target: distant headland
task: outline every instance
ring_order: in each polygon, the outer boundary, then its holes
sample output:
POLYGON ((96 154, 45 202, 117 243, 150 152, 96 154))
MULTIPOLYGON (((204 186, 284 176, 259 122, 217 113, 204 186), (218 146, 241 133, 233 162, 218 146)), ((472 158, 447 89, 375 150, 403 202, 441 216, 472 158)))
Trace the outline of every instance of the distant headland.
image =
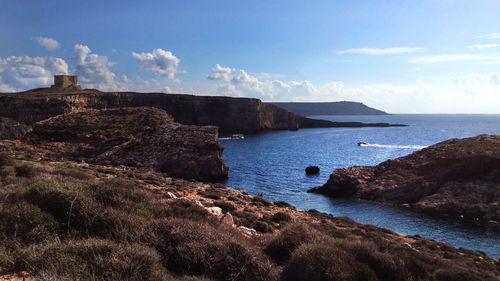
POLYGON ((359 102, 341 101, 339 102, 275 102, 271 104, 295 113, 306 116, 317 115, 387 115, 388 113, 380 110, 369 107, 359 102))

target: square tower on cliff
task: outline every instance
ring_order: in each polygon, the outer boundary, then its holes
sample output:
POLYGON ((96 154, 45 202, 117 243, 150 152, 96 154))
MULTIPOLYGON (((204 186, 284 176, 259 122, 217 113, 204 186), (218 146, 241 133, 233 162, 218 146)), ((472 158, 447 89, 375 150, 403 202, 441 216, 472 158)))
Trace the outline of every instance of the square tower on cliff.
POLYGON ((80 90, 82 88, 78 85, 78 81, 77 76, 67 75, 55 75, 54 78, 54 85, 51 86, 51 88, 63 89, 80 90))

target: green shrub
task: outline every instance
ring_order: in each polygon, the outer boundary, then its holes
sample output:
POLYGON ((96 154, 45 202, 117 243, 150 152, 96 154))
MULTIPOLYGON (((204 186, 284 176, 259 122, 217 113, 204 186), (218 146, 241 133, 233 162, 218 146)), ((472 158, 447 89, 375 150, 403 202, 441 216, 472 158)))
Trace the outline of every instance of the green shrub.
POLYGON ((214 202, 214 205, 221 208, 224 213, 229 212, 233 213, 236 209, 236 208, 232 203, 221 200, 219 200, 214 202))
POLYGON ((13 266, 14 260, 13 262, 13 258, 9 255, 8 254, 6 250, 3 246, 0 246, 0 274, 3 274, 9 272, 13 266))
POLYGON ((134 244, 118 244, 105 240, 89 239, 75 241, 55 242, 48 244, 35 246, 21 251, 16 255, 15 262, 15 267, 17 271, 26 270, 32 275, 42 279, 49 278, 53 280, 163 280, 162 276, 166 273, 161 264, 160 259, 155 250, 147 247, 134 244))
POLYGON ((293 254, 289 262, 284 269, 279 280, 294 281, 358 281, 365 280, 369 281, 378 280, 374 272, 365 265, 357 261, 352 254, 337 246, 334 241, 329 241, 325 242, 309 244, 305 244, 299 247, 293 254))
POLYGON ((281 232, 273 239, 269 243, 264 250, 267 255, 278 264, 282 264, 286 263, 289 259, 294 250, 304 243, 308 243, 321 238, 322 237, 320 233, 314 229, 305 224, 290 224, 281 230, 281 232))
POLYGON ((181 218, 192 220, 199 220, 204 221, 215 222, 218 220, 214 216, 209 213, 204 207, 200 206, 195 203, 188 200, 178 199, 176 200, 172 200, 166 204, 164 211, 164 216, 170 217, 181 218))
POLYGON ((233 213, 232 213, 235 223, 235 224, 251 228, 253 228, 253 227, 255 223, 258 219, 258 217, 255 213, 246 211, 237 211, 233 213))
POLYGON ((438 281, 480 281, 481 279, 477 277, 470 273, 463 271, 459 271, 459 272, 451 270, 445 270, 447 269, 443 270, 439 270, 434 274, 433 279, 433 280, 438 281))
POLYGON ((269 233, 273 232, 273 228, 270 225, 263 221, 259 220, 253 224, 252 228, 259 232, 264 233, 269 233))
POLYGON ((0 153, 0 168, 3 167, 8 166, 12 166, 14 163, 13 159, 6 153, 0 153))
POLYGON ((32 166, 30 166, 25 164, 23 165, 17 166, 15 167, 15 171, 16 177, 23 177, 30 178, 34 176, 35 175, 35 171, 32 166))
POLYGON ((4 239, 4 243, 12 245, 15 243, 20 243, 24 245, 32 243, 37 243, 56 239, 59 226, 52 216, 42 211, 37 207, 22 201, 14 204, 0 204, 0 234, 0 241, 4 239))
POLYGON ((105 207, 111 207, 125 210, 129 213, 148 218, 152 218, 154 215, 154 211, 152 205, 153 197, 145 191, 130 183, 116 180, 104 183, 92 185, 86 189, 87 193, 94 199, 105 207))
POLYGON ((272 204, 271 202, 265 199, 261 196, 253 196, 252 199, 253 202, 264 206, 271 206, 272 204))
POLYGON ((274 201, 274 204, 279 207, 292 207, 292 205, 287 202, 283 201, 274 201))
POLYGON ((275 280, 276 276, 274 269, 267 259, 257 250, 245 244, 245 240, 241 235, 230 228, 217 227, 206 223, 191 221, 183 219, 174 219, 158 221, 152 228, 156 237, 155 247, 163 258, 163 263, 168 270, 180 275, 203 275, 220 281, 239 280, 275 280))
POLYGON ((92 225, 97 217, 101 215, 101 211, 97 202, 83 193, 77 186, 57 184, 58 183, 50 182, 39 182, 27 190, 24 195, 25 200, 32 204, 37 206, 42 210, 52 215, 56 221, 60 224, 61 229, 64 233, 76 235, 80 233, 88 233, 92 231, 92 225))
POLYGON ((417 276, 413 276, 409 267, 414 265, 413 263, 407 260, 404 253, 390 252, 384 252, 379 250, 379 246, 372 242, 356 240, 351 241, 342 239, 344 240, 336 240, 336 245, 352 255, 359 262, 364 264, 373 270, 380 280, 394 281, 405 280, 425 280, 428 276, 425 268, 418 268, 417 276), (421 279, 420 277, 426 277, 421 279))
POLYGON ((283 222, 287 222, 291 221, 291 216, 289 214, 282 212, 277 212, 271 217, 271 221, 279 223, 283 222))

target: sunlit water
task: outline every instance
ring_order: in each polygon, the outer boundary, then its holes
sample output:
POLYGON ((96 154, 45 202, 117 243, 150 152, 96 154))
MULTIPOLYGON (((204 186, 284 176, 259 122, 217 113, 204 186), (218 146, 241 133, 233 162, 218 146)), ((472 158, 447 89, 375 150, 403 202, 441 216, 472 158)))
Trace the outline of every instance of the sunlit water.
POLYGON ((230 169, 227 185, 238 188, 252 194, 263 193, 265 198, 271 200, 282 200, 304 209, 314 209, 338 216, 347 216, 361 223, 371 224, 405 234, 418 234, 424 237, 447 242, 455 246, 484 251, 492 257, 500 257, 500 231, 487 227, 466 224, 455 220, 428 216, 406 209, 391 207, 369 202, 341 199, 332 199, 322 195, 306 193, 309 188, 325 183, 335 168, 359 165, 375 165, 385 160, 409 154, 421 148, 446 139, 467 137, 479 134, 500 134, 500 115, 389 115, 387 116, 313 116, 334 121, 386 122, 408 124, 408 127, 370 128, 336 128, 302 129, 298 131, 277 131, 245 136, 245 139, 221 139, 221 143, 225 148, 223 157, 230 169), (314 176, 305 176, 304 168, 310 165, 320 166, 321 174, 314 176), (364 142, 368 145, 358 146, 357 142, 364 142))

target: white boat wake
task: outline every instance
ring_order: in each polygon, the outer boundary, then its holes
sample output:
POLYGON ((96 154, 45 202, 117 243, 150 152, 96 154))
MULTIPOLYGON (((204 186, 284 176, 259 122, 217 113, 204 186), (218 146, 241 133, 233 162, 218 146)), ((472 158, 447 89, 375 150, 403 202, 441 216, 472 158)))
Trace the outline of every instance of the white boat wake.
POLYGON ((358 145, 364 147, 369 147, 388 148, 394 148, 411 149, 422 149, 427 147, 428 146, 412 145, 390 145, 376 144, 362 143, 358 145))

